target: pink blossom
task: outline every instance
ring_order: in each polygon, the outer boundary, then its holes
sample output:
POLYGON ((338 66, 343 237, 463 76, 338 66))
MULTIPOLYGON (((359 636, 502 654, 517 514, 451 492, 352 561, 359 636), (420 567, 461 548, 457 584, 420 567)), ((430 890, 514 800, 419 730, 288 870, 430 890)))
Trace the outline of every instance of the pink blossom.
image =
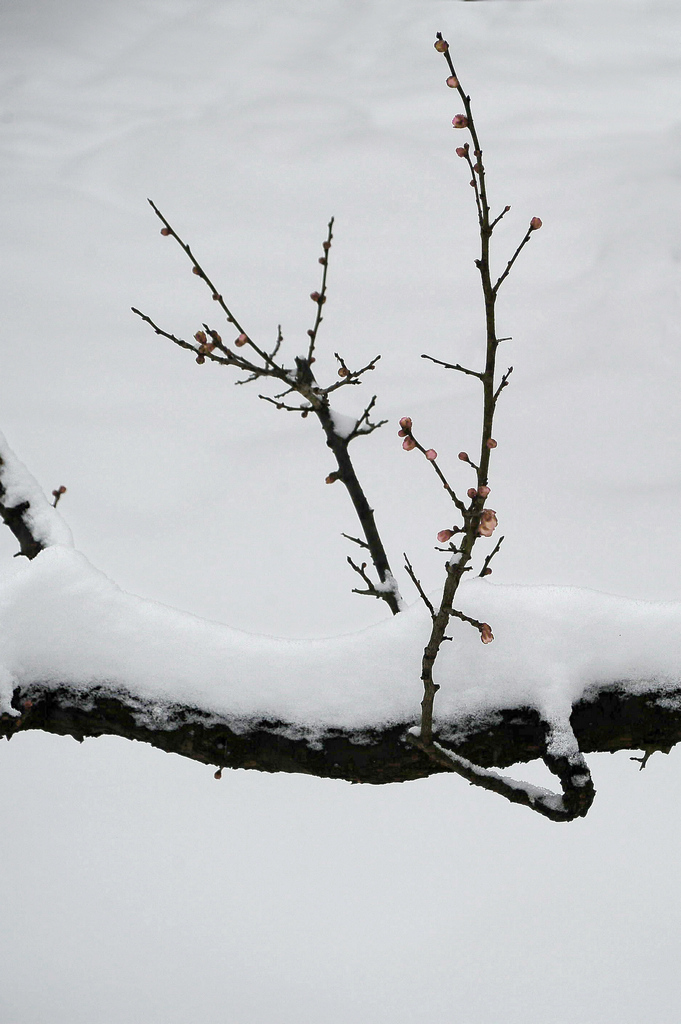
POLYGON ((482 512, 478 528, 478 532, 480 536, 490 537, 498 524, 498 520, 494 510, 487 509, 482 512))
POLYGON ((437 459, 437 453, 434 449, 430 449, 425 452, 425 456, 428 460, 433 461, 437 459))
POLYGON ((447 86, 451 88, 457 88, 459 84, 458 79, 454 76, 449 76, 446 80, 447 86))
POLYGON ((407 436, 404 440, 402 446, 404 450, 408 451, 413 450, 416 446, 416 442, 411 436, 407 436))
POLYGON ((455 151, 457 155, 461 158, 465 158, 467 154, 467 149, 464 147, 457 147, 455 151))
POLYGON ((467 117, 463 114, 456 114, 452 121, 452 125, 454 128, 461 129, 468 127, 468 121, 467 117))

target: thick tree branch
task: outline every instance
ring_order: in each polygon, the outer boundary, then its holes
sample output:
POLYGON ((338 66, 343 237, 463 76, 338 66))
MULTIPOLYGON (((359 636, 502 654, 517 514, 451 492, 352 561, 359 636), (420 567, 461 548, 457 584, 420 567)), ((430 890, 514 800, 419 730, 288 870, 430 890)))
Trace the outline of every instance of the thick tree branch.
MULTIPOLYGON (((309 743, 295 723, 225 717, 219 720, 196 708, 176 706, 164 710, 164 719, 154 726, 159 708, 121 690, 117 695, 95 686, 84 696, 81 688, 34 686, 15 690, 13 703, 21 717, 0 716, 0 734, 8 738, 35 729, 78 739, 108 735, 137 740, 208 765, 274 772, 299 773, 360 783, 378 784, 409 781, 452 770, 446 759, 448 751, 486 770, 542 758, 547 760, 548 728, 534 709, 521 707, 494 712, 486 719, 441 722, 437 741, 444 754, 438 761, 408 740, 411 721, 354 732, 332 729, 318 742, 309 743), (168 729, 167 713, 174 725, 168 729)), ((668 750, 681 740, 681 716, 675 705, 681 698, 681 682, 675 690, 630 693, 616 684, 595 687, 574 705, 570 722, 582 753, 628 750, 668 750)), ((550 766, 564 783, 575 767, 554 758, 550 766)), ((584 813, 583 802, 567 812, 556 815, 554 820, 566 820, 584 813)))

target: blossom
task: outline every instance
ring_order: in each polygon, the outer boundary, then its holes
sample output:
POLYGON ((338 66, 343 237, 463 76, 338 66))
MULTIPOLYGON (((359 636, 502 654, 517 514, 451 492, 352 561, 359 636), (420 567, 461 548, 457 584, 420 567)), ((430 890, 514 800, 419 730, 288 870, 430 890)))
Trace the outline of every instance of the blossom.
POLYGON ((480 536, 490 537, 498 524, 498 520, 495 511, 490 509, 484 509, 481 515, 480 522, 478 528, 478 532, 480 536))

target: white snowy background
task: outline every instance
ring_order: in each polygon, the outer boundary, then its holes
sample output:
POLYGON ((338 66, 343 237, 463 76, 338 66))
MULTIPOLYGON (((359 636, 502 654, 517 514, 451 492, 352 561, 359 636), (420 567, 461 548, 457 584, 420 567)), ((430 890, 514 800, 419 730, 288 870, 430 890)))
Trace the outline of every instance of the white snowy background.
MULTIPOLYGON (((87 558, 127 590, 249 631, 289 637, 337 636, 385 618, 385 608, 353 596, 342 531, 356 531, 345 493, 323 484, 331 464, 318 427, 258 403, 255 388, 232 388, 228 370, 204 365, 157 337, 128 311, 134 304, 186 338, 215 306, 145 202, 150 195, 192 245, 254 337, 273 340, 280 321, 292 355, 304 348, 326 222, 337 217, 319 365, 331 375, 335 349, 353 365, 384 354, 369 382, 390 425, 354 447, 395 568, 405 548, 427 587, 437 588, 443 571, 433 538, 452 516, 424 461, 400 448, 395 421, 406 414, 464 487, 469 483, 455 455, 478 437, 479 397, 475 383, 424 363, 421 352, 474 364, 482 341, 474 208, 450 119, 460 110, 432 41, 441 29, 474 104, 495 205, 513 207, 494 239, 500 267, 535 214, 545 222, 501 293, 499 324, 515 374, 499 405, 491 499, 507 541, 495 562, 495 582, 571 584, 647 600, 679 600, 678 386, 681 12, 672 0, 491 0, 479 3, 360 0, 312 2, 15 2, 0 7, 1 273, 3 300, 0 429, 47 490, 67 485, 61 508, 87 558)), ((0 746, 0 1024, 175 1024, 185 1020, 247 1024, 430 1022, 434 1024, 672 1024, 678 1017, 680 754, 655 755, 642 774, 626 753, 590 757, 598 794, 587 820, 559 826, 450 777, 376 789, 301 777, 229 771, 216 783, 210 769, 121 740, 74 741, 32 733, 0 746)), ((5 530, 0 552, 9 573, 16 544, 5 530)), ((343 411, 360 411, 362 396, 351 394, 343 411)))

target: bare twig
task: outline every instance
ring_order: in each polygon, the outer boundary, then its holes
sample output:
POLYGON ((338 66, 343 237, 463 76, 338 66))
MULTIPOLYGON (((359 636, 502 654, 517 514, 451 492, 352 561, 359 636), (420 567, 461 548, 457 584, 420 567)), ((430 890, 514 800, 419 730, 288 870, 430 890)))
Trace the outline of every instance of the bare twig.
POLYGON ((435 616, 435 610, 433 606, 422 587, 420 580, 416 576, 406 553, 402 553, 405 561, 405 569, 416 588, 421 598, 430 612, 432 618, 435 616))
POLYGON ((457 363, 458 364, 452 364, 438 359, 426 354, 422 354, 421 358, 429 360, 446 368, 458 371, 468 375, 474 376, 481 380, 484 380, 484 374, 480 372, 466 368, 457 363))

